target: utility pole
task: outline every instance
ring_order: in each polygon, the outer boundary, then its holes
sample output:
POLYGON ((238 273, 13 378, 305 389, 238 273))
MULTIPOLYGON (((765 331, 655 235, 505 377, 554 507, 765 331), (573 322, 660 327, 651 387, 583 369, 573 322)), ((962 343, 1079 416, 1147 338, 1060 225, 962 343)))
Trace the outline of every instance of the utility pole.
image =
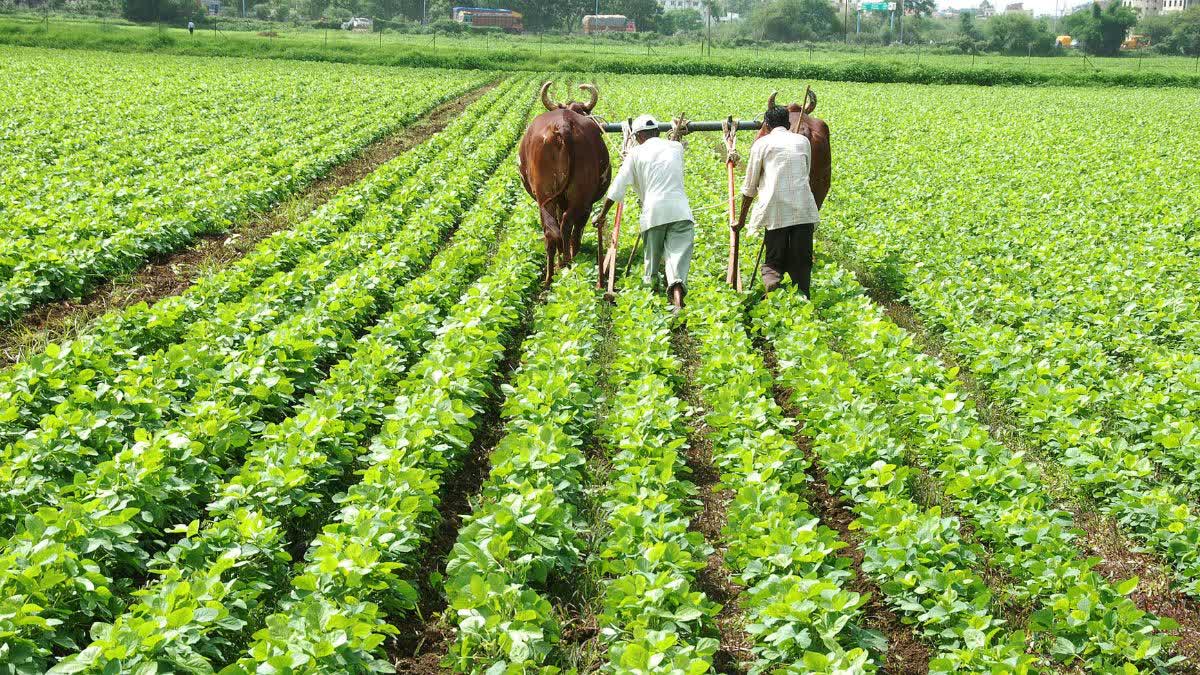
POLYGON ((846 33, 845 38, 846 45, 849 43, 849 36, 848 13, 849 5, 851 0, 842 0, 844 4, 844 24, 846 33))
POLYGON ((904 13, 903 0, 899 0, 899 6, 898 4, 899 12, 900 34, 900 41, 902 47, 904 43, 904 13))
POLYGON ((422 0, 422 26, 427 25, 427 0, 422 0))

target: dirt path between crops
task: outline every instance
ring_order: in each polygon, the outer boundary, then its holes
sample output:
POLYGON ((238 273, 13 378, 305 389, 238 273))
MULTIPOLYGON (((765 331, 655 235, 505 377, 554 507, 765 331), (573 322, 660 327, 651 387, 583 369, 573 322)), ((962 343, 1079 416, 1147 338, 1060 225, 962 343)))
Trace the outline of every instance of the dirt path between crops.
MULTIPOLYGON (((830 490, 826 475, 812 449, 812 440, 804 432, 802 413, 792 402, 787 390, 776 383, 773 393, 776 402, 786 414, 799 421, 794 438, 798 447, 807 457, 811 466, 809 471, 811 496, 809 503, 821 523, 837 531, 840 539, 848 545, 841 553, 851 561, 852 576, 846 588, 870 598, 863 609, 862 627, 882 633, 887 642, 888 650, 883 659, 883 672, 893 675, 922 675, 928 672, 931 655, 927 646, 918 639, 911 625, 903 623, 897 614, 888 607, 878 586, 861 568, 864 555, 859 536, 849 527, 856 517, 830 490)), ((767 368, 774 374, 778 372, 778 362, 772 348, 764 342, 760 346, 767 368)))
POLYGON ((478 494, 490 471, 489 455, 506 433, 500 411, 503 401, 501 386, 509 381, 519 365, 524 341, 532 324, 533 308, 544 301, 545 295, 543 291, 530 302, 518 332, 508 347, 492 381, 492 392, 476 422, 476 432, 462 465, 457 471, 447 475, 439 495, 439 522, 416 567, 414 585, 418 591, 418 608, 393 623, 398 632, 386 642, 386 649, 397 673, 408 675, 431 675, 450 672, 439 664, 446 657, 455 638, 453 616, 447 616, 446 596, 440 579, 444 578, 448 557, 458 538, 458 532, 473 509, 472 501, 478 494))
POLYGON ((966 366, 959 361, 944 342, 927 328, 911 306, 868 284, 862 274, 856 274, 871 299, 883 309, 888 318, 911 334, 917 347, 946 366, 959 368, 957 377, 964 391, 975 404, 991 436, 1014 451, 1020 451, 1037 464, 1054 495, 1061 500, 1060 507, 1072 514, 1075 526, 1082 532, 1078 547, 1082 556, 1097 556, 1101 561, 1094 569, 1111 584, 1118 584, 1134 576, 1139 577, 1139 584, 1130 597, 1139 609, 1178 622, 1179 628, 1169 633, 1180 639, 1171 649, 1172 653, 1183 656, 1193 663, 1200 662, 1200 603, 1174 588, 1169 563, 1155 555, 1141 551, 1139 546, 1123 533, 1115 522, 1075 495, 1068 475, 1026 443, 1012 415, 1002 404, 991 397, 966 366))
POLYGON ((290 228, 302 221, 344 187, 360 180, 382 165, 419 144, 444 128, 468 105, 496 86, 498 82, 492 81, 464 95, 440 105, 405 128, 365 147, 359 154, 269 210, 224 233, 200 236, 188 247, 171 254, 151 258, 142 268, 130 275, 105 282, 80 301, 66 300, 36 306, 15 323, 0 330, 0 367, 10 365, 28 353, 42 349, 47 343, 65 340, 77 334, 97 315, 141 302, 152 303, 164 297, 181 293, 202 277, 241 258, 272 233, 290 228))
POLYGON ((702 534, 713 552, 707 558, 705 568, 697 571, 697 587, 711 600, 722 606, 716 618, 719 646, 713 660, 714 671, 723 674, 745 673, 753 659, 752 642, 744 629, 744 614, 740 604, 741 587, 733 581, 731 572, 724 562, 725 547, 722 530, 727 521, 727 508, 734 492, 729 489, 718 490, 721 475, 711 460, 713 449, 703 417, 703 405, 693 385, 699 356, 690 333, 681 327, 672 334, 675 351, 684 363, 685 383, 680 395, 693 411, 693 418, 688 430, 687 464, 692 473, 691 480, 697 487, 701 508, 692 518, 690 529, 702 534))

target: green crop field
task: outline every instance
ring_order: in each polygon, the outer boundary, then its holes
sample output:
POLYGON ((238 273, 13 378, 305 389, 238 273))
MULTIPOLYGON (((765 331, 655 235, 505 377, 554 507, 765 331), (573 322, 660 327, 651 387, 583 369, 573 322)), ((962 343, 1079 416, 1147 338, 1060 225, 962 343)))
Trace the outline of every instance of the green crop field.
POLYGON ((324 66, 260 61, 214 61, 0 48, 0 148, 4 154, 4 172, 0 179, 0 216, 6 225, 0 236, 0 320, 11 321, 35 303, 81 295, 101 280, 134 268, 149 256, 175 250, 201 234, 223 231, 246 214, 264 209, 351 157, 373 140, 402 127, 440 103, 480 84, 487 75, 467 72, 442 73, 367 68, 333 71, 324 66))
MULTIPOLYGON (((719 673, 1188 673, 1200 668, 1200 288, 1200 142, 1191 88, 986 87, 661 75, 505 73, 0 47, 5 289, 41 272, 41 292, 8 290, 0 314, 18 321, 2 335, 49 329, 18 319, 34 303, 51 303, 211 231, 229 231, 457 95, 478 94, 437 131, 181 291, 112 310, 0 370, 0 673, 719 673), (833 185, 820 222, 811 301, 788 286, 766 297, 752 274, 761 237, 746 234, 740 261, 744 292, 725 284, 729 244, 725 155, 718 133, 688 136, 686 180, 698 232, 686 308, 677 314, 637 274, 619 275, 614 303, 596 291, 597 236, 589 226, 580 259, 542 287, 543 240, 535 207, 521 186, 515 151, 548 76, 559 99, 582 80, 599 84, 599 116, 758 117, 771 90, 791 102, 811 84, 832 131, 833 185)), ((628 203, 617 269, 637 247, 638 204, 628 203)), ((746 158, 754 134, 740 133, 737 150, 746 158)))

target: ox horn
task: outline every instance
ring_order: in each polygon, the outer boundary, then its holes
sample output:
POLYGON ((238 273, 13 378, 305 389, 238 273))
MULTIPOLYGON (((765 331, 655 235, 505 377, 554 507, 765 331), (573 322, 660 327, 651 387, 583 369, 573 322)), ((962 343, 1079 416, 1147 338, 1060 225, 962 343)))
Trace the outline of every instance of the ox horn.
POLYGON ((805 104, 803 109, 805 114, 811 114, 815 109, 817 105, 817 96, 810 86, 807 86, 805 94, 805 104))
POLYGON ((767 111, 776 106, 776 97, 778 93, 777 91, 773 91, 769 97, 767 104, 767 111))
POLYGON ((590 94, 590 101, 584 106, 587 112, 591 112, 596 104, 597 104, 599 95, 597 86, 589 83, 579 84, 579 90, 586 91, 590 94))
POLYGON ((549 97, 549 89, 553 83, 553 81, 547 81, 543 83, 540 92, 541 100, 545 108, 549 111, 557 110, 561 106, 558 104, 553 102, 549 97))

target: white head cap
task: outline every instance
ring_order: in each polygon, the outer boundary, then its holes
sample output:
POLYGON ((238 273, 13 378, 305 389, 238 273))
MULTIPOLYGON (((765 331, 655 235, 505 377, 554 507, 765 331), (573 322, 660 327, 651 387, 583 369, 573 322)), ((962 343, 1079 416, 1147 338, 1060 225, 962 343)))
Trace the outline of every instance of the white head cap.
POLYGON ((647 114, 637 117, 633 122, 631 130, 634 133, 657 130, 659 125, 658 121, 652 116, 647 114))

